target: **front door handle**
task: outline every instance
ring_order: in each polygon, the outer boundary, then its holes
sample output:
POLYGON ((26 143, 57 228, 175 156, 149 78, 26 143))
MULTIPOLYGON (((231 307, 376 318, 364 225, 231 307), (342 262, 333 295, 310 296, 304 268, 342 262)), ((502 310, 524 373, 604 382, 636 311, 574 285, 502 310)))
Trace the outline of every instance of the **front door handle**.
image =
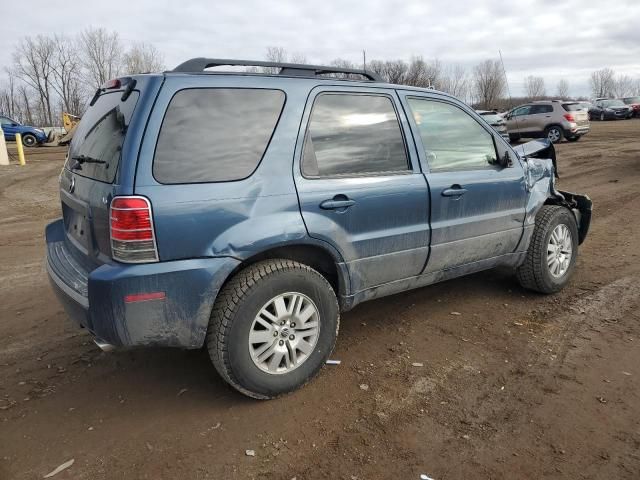
POLYGON ((459 197, 463 195, 467 192, 467 190, 456 184, 451 186, 453 187, 443 190, 441 194, 442 196, 451 197, 459 197))
POLYGON ((329 210, 334 209, 334 210, 339 209, 345 209, 354 205, 356 202, 343 195, 336 195, 333 199, 329 199, 322 202, 319 205, 321 209, 329 210))

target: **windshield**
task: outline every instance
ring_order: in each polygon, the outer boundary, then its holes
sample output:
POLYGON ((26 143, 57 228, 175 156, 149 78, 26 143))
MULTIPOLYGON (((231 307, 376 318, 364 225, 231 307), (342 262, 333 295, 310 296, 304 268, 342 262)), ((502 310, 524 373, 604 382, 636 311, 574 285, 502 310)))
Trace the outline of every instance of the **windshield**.
POLYGON ((605 107, 614 107, 625 106, 624 102, 623 102, 620 100, 606 100, 602 102, 602 105, 605 107))
POLYGON ((632 97, 624 98, 623 101, 626 104, 631 104, 640 103, 640 96, 635 96, 637 97, 632 97))
POLYGON ((101 95, 92 107, 87 110, 80 123, 71 143, 66 168, 82 176, 108 183, 113 183, 120 159, 120 154, 126 133, 139 93, 135 90, 123 103, 121 100, 122 92, 118 91, 101 95), (100 162, 90 161, 83 162, 81 158, 89 158, 100 162))

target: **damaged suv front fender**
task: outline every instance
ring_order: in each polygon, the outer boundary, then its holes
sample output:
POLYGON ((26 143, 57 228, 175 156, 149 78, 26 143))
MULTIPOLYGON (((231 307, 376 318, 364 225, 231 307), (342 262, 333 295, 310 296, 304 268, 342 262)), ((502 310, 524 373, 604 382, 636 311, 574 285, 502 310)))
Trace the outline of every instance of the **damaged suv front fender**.
POLYGON ((532 141, 516 147, 515 151, 523 162, 525 167, 527 187, 529 194, 526 207, 525 230, 533 230, 536 215, 543 205, 561 205, 572 211, 576 219, 579 233, 578 243, 582 244, 588 233, 591 221, 592 207, 592 201, 588 196, 570 192, 555 190, 555 180, 558 176, 555 148, 551 142, 545 139, 532 141))

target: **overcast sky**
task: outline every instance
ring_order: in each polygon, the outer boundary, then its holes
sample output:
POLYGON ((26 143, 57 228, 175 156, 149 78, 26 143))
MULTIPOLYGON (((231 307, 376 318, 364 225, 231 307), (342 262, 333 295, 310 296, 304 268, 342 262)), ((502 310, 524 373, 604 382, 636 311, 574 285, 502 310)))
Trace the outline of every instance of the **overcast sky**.
POLYGON ((0 24, 0 67, 10 66, 13 46, 21 36, 59 33, 74 34, 90 25, 118 31, 124 42, 143 41, 152 43, 164 54, 166 66, 171 68, 186 59, 198 56, 262 59, 267 46, 282 46, 289 52, 304 54, 310 63, 323 63, 338 57, 360 62, 365 48, 369 59, 408 59, 413 55, 421 55, 426 59, 438 58, 444 63, 460 63, 470 67, 486 58, 496 58, 501 48, 513 96, 522 94, 523 78, 530 74, 544 76, 548 94, 554 93, 559 78, 567 78, 572 95, 588 95, 588 76, 591 71, 605 67, 613 68, 618 73, 640 78, 640 0, 513 0, 509 2, 461 0, 371 0, 356 2, 325 0, 310 1, 292 0, 267 2, 258 0, 208 1, 142 0, 115 2, 89 0, 58 2, 30 0, 28 13, 10 15, 5 6, 0 24))

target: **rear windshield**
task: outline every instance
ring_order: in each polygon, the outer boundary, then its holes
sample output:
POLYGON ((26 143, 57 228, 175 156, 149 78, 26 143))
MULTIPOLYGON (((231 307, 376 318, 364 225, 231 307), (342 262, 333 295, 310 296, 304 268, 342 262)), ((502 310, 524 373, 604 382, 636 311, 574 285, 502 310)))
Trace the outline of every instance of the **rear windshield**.
POLYGON ((153 166, 153 174, 157 181, 165 184, 218 182, 239 180, 250 176, 259 164, 272 136, 284 104, 285 96, 281 90, 254 89, 204 88, 182 90, 176 93, 167 109, 158 138, 153 166))
POLYGON ((92 106, 87 110, 78 126, 71 143, 66 168, 79 175, 103 182, 113 183, 119 165, 122 147, 129 124, 139 95, 138 91, 133 91, 125 101, 121 101, 122 91, 102 94, 92 106))
POLYGON ((565 111, 577 111, 584 110, 585 108, 584 104, 578 103, 565 103, 561 105, 563 107, 565 111))

